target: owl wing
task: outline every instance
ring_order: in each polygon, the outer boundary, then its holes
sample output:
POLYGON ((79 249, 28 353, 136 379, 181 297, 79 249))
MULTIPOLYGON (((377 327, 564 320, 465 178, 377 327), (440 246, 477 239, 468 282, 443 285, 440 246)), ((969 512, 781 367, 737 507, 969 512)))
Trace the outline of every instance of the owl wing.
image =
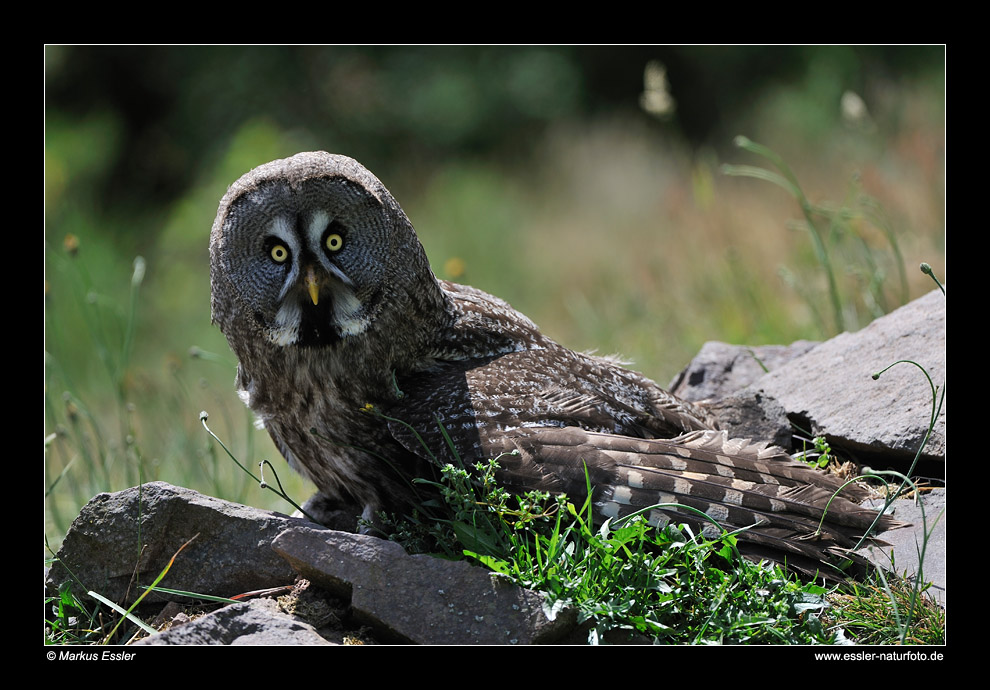
POLYGON ((412 452, 451 459, 451 446, 461 458, 486 459, 500 452, 503 437, 519 428, 570 427, 642 438, 669 438, 690 431, 712 428, 706 413, 673 397, 646 379, 603 359, 575 353, 549 342, 550 346, 487 356, 444 361, 425 371, 397 378, 399 401, 389 407, 390 430, 412 452))
MULTIPOLYGON (((574 502, 582 502, 590 481, 594 508, 599 519, 619 519, 641 510, 653 524, 686 523, 710 536, 721 532, 714 522, 729 530, 739 530, 744 550, 756 556, 788 561, 793 567, 813 575, 823 564, 844 556, 877 517, 877 513, 858 505, 867 492, 854 484, 833 497, 842 482, 790 458, 781 448, 735 439, 712 429, 696 429, 668 438, 656 437, 669 424, 651 419, 647 409, 632 403, 627 390, 622 396, 610 395, 606 388, 584 388, 571 368, 568 376, 549 366, 538 368, 524 352, 486 362, 461 362, 405 382, 404 401, 390 414, 389 431, 407 449, 441 463, 464 464, 498 457, 500 484, 517 493, 536 490, 567 494, 574 502)), ((898 525, 887 518, 880 518, 880 530, 898 525)))
POLYGON ((858 540, 877 521, 880 530, 900 525, 858 504, 868 496, 864 488, 854 484, 842 488, 842 481, 793 460, 780 448, 729 437, 724 431, 696 431, 670 439, 640 439, 570 427, 519 430, 502 438, 503 483, 511 487, 517 482, 524 487, 538 475, 537 488, 565 493, 580 500, 586 493, 585 487, 590 481, 595 512, 602 519, 620 519, 639 512, 653 525, 686 523, 710 537, 718 537, 723 530, 740 532, 742 551, 779 560, 789 559, 811 575, 823 564, 846 558, 858 540))

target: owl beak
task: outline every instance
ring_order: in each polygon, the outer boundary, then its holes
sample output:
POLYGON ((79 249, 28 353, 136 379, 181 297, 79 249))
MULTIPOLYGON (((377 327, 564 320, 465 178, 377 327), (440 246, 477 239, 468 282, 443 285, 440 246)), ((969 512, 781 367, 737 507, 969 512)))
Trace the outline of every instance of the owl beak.
POLYGON ((318 304, 320 285, 313 266, 307 267, 304 281, 310 297, 315 307, 318 304))

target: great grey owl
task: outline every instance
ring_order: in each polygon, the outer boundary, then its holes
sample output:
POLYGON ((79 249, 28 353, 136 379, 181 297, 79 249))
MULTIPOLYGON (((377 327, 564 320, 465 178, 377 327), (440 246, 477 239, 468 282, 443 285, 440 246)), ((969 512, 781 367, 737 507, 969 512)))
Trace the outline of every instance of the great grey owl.
MULTIPOLYGON (((510 491, 543 490, 582 500, 590 477, 594 508, 599 518, 618 517, 658 503, 693 506, 730 529, 746 528, 740 538, 756 552, 776 558, 805 559, 815 565, 848 548, 877 515, 855 504, 863 490, 849 487, 831 503, 821 530, 818 522, 839 482, 788 457, 780 448, 726 438, 704 409, 677 399, 650 380, 607 359, 571 351, 543 335, 534 323, 501 300, 475 288, 436 279, 406 214, 379 180, 352 158, 314 151, 261 165, 234 182, 221 201, 211 235, 212 315, 239 361, 236 385, 291 466, 313 481, 324 496, 373 520, 378 511, 407 512, 422 498, 411 478, 435 476, 435 464, 499 458, 498 480, 510 491)), ((653 523, 686 522, 707 531, 711 524, 675 507, 658 507, 647 513, 653 523)))

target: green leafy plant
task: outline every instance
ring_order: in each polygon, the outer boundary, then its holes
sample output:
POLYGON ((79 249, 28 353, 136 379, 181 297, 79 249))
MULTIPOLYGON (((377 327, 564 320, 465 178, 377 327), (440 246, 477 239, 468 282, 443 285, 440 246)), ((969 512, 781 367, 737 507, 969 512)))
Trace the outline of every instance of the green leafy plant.
POLYGON ((804 449, 797 457, 811 466, 821 469, 827 468, 833 458, 831 447, 824 436, 816 436, 811 441, 812 445, 811 449, 807 448, 806 443, 804 449))
POLYGON ((98 608, 87 604, 76 595, 73 588, 69 582, 64 582, 56 597, 45 597, 45 644, 96 644, 103 638, 101 614, 98 608))
POLYGON ((591 644, 632 637, 670 643, 786 643, 825 644, 835 642, 839 633, 825 629, 818 619, 821 612, 829 608, 823 587, 798 581, 775 565, 749 562, 738 554, 735 535, 727 533, 713 540, 694 533, 687 524, 656 530, 641 516, 595 526, 590 500, 578 508, 566 498, 533 491, 521 496, 511 495, 494 482, 498 459, 474 465, 474 473, 449 465, 444 468, 441 494, 450 511, 450 533, 462 546, 463 554, 519 585, 546 593, 545 609, 552 618, 565 608, 575 608, 591 644))

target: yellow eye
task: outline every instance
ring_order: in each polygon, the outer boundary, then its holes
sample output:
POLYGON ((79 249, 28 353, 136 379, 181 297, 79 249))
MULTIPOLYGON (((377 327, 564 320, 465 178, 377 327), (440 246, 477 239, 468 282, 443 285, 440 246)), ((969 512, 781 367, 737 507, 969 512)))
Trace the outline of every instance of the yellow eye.
POLYGON ((285 262, 289 257, 289 251, 284 245, 276 244, 270 248, 270 255, 273 261, 280 264, 285 262))
POLYGON ((325 248, 331 252, 339 251, 343 245, 343 239, 341 235, 334 233, 327 235, 325 242, 325 248))

